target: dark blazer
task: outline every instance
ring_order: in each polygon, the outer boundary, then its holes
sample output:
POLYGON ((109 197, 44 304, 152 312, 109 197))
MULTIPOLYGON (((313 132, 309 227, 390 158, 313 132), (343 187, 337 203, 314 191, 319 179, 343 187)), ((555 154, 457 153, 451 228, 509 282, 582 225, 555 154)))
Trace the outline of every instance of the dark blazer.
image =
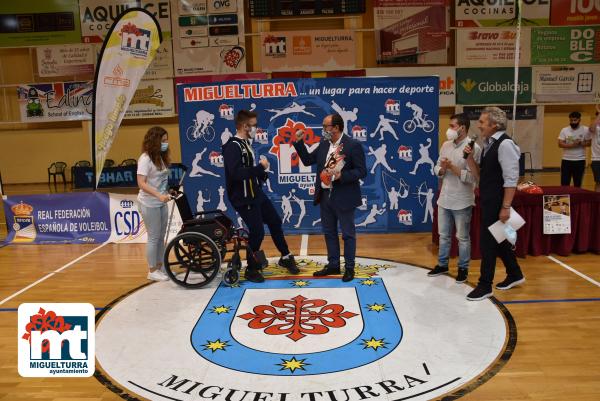
POLYGON ((224 162, 227 196, 232 205, 237 208, 257 203, 263 199, 265 195, 262 190, 262 185, 267 178, 267 174, 261 164, 254 165, 254 159, 249 149, 250 145, 235 136, 230 138, 226 144, 222 146, 224 162))
MULTIPOLYGON (((365 153, 360 142, 354 140, 347 135, 343 135, 341 142, 343 149, 341 154, 345 155, 344 160, 345 164, 341 172, 340 179, 332 181, 332 188, 330 198, 339 210, 348 210, 362 205, 362 200, 359 179, 366 177, 365 153)), ((303 163, 307 166, 316 164, 317 168, 315 186, 314 205, 319 203, 322 193, 320 174, 324 167, 330 146, 330 142, 325 140, 321 140, 316 150, 311 153, 308 152, 303 141, 299 141, 293 144, 296 151, 303 163)))

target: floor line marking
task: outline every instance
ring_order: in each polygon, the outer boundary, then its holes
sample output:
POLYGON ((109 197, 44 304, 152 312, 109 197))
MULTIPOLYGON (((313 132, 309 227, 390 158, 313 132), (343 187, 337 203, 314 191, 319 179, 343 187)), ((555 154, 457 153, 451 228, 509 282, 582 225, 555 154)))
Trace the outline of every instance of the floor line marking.
POLYGON ((307 256, 308 242, 308 236, 307 234, 303 234, 301 238, 301 241, 300 252, 299 256, 307 256))
POLYGON ((600 283, 597 281, 584 274, 569 266, 563 262, 551 256, 547 256, 547 258, 553 261, 561 266, 566 269, 572 272, 593 284, 599 287, 600 287, 600 283))
POLYGON ((84 254, 75 259, 56 270, 50 273, 38 280, 24 288, 20 290, 6 298, 0 301, 0 306, 15 297, 26 291, 49 278, 81 260, 108 244, 110 242, 106 242, 84 254))

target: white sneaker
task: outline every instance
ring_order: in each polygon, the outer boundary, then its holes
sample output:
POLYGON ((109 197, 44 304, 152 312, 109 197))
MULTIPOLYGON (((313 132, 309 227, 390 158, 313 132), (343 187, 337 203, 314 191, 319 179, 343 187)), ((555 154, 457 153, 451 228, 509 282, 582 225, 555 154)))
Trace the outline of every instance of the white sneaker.
POLYGON ((166 274, 159 270, 154 270, 156 271, 150 272, 148 273, 147 278, 148 280, 159 281, 167 281, 170 279, 166 274))

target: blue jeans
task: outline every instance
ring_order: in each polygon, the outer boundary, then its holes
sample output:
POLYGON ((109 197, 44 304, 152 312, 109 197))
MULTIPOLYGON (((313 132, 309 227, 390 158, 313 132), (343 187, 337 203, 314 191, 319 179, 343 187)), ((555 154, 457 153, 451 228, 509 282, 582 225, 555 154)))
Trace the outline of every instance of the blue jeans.
POLYGON ((149 268, 153 269, 163 265, 165 247, 164 242, 168 221, 168 209, 166 203, 159 207, 146 207, 140 203, 139 207, 147 233, 146 256, 149 268))
POLYGON ((459 252, 458 269, 468 269, 469 265, 471 252, 470 233, 470 226, 472 211, 472 207, 468 207, 464 209, 456 210, 446 209, 438 205, 438 225, 439 241, 438 264, 441 267, 448 267, 451 244, 451 237, 454 226, 456 226, 456 236, 458 240, 459 248, 459 252))

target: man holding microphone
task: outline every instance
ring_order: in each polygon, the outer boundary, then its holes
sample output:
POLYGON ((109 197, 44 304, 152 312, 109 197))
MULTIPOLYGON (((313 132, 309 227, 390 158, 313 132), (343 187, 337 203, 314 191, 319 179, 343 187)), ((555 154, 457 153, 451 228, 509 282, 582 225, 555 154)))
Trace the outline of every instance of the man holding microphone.
POLYGON ((316 164, 317 168, 314 197, 314 205, 320 204, 321 221, 327 249, 328 263, 323 269, 314 273, 316 277, 340 274, 340 247, 338 239, 338 222, 341 228, 344 245, 344 253, 345 271, 342 279, 345 283, 354 279, 354 274, 356 247, 356 240, 354 216, 356 208, 362 204, 362 199, 359 180, 366 176, 365 153, 360 143, 343 134, 344 126, 343 118, 338 114, 332 114, 324 117, 322 134, 323 138, 315 151, 309 153, 304 144, 304 131, 300 130, 296 132, 294 147, 305 166, 316 164))

